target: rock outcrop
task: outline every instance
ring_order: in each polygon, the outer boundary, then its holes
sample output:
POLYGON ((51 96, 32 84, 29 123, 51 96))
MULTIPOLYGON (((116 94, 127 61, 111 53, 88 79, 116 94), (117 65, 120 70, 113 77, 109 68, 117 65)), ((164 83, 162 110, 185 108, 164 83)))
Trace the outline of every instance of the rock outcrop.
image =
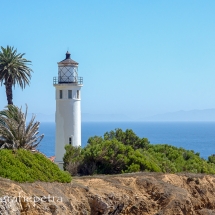
POLYGON ((74 177, 71 183, 67 184, 57 183, 46 183, 42 182, 30 183, 18 183, 5 179, 0 178, 0 214, 3 215, 64 215, 116 215, 120 214, 125 215, 140 215, 144 214, 155 215, 180 215, 184 214, 189 215, 215 215, 215 177, 211 175, 195 174, 172 174, 150 173, 136 173, 134 174, 127 174, 110 176, 104 175, 89 177, 74 177))

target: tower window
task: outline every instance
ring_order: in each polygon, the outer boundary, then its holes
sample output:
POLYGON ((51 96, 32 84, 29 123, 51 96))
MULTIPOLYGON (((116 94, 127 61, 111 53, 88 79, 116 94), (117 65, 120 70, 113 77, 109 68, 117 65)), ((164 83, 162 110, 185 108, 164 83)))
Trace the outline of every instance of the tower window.
POLYGON ((72 145, 72 137, 69 137, 69 144, 72 145))
POLYGON ((72 99, 72 90, 68 90, 68 99, 72 99))
POLYGON ((63 98, 63 90, 60 90, 59 93, 60 100, 61 99, 63 98))
POLYGON ((77 91, 77 99, 81 98, 80 97, 80 93, 78 89, 77 91))

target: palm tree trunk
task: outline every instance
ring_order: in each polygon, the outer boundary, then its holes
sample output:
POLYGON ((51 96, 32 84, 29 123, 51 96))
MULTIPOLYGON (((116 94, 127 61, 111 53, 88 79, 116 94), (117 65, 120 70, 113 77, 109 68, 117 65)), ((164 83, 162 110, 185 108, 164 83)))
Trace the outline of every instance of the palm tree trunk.
POLYGON ((13 103, 12 99, 13 101, 12 87, 12 82, 9 82, 9 81, 5 83, 6 90, 6 94, 8 103, 8 105, 12 104, 13 106, 13 103))

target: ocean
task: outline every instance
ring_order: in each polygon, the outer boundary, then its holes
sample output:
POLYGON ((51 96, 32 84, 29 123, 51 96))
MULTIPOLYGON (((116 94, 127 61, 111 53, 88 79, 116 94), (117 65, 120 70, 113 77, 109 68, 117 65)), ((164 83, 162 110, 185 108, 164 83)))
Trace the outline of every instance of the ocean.
MULTIPOLYGON (((140 137, 147 137, 151 144, 167 144, 199 152, 201 157, 207 159, 211 154, 215 154, 215 122, 82 122, 82 147, 86 146, 88 138, 96 135, 101 137, 105 132, 113 130, 117 128, 121 128, 122 130, 131 129, 140 137)), ((40 151, 48 156, 53 156, 55 153, 55 123, 47 123, 41 122, 39 131, 45 135, 38 148, 40 151)))

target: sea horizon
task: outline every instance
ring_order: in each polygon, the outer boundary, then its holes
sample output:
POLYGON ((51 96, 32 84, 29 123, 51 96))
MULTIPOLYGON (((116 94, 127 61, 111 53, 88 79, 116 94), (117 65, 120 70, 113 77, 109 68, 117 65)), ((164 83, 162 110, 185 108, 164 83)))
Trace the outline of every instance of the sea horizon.
MULTIPOLYGON (((187 149, 188 150, 193 150, 200 153, 200 157, 207 159, 209 155, 215 154, 215 122, 150 122, 97 122, 88 122, 84 121, 82 124, 82 147, 85 147, 89 138, 93 136, 103 136, 105 132, 108 132, 115 129, 120 128, 123 130, 132 129, 136 135, 142 138, 148 138, 151 144, 166 144, 187 149)), ((53 156, 55 153, 55 122, 42 122, 39 130, 41 135, 43 133, 45 136, 40 145, 38 149, 42 152, 48 156, 53 156)))

